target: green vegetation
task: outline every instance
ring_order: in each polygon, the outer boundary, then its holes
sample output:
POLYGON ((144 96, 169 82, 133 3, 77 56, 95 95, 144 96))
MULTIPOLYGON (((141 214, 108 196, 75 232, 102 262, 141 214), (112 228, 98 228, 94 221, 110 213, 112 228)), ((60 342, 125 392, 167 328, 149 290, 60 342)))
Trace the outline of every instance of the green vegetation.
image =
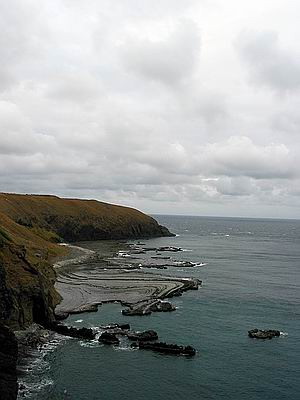
POLYGON ((0 227, 0 247, 2 247, 4 243, 8 241, 9 242, 13 241, 12 240, 5 230, 4 229, 0 227))
POLYGON ((62 238, 54 232, 40 227, 35 226, 31 228, 31 231, 36 235, 43 239, 52 243, 59 243, 63 242, 62 238))

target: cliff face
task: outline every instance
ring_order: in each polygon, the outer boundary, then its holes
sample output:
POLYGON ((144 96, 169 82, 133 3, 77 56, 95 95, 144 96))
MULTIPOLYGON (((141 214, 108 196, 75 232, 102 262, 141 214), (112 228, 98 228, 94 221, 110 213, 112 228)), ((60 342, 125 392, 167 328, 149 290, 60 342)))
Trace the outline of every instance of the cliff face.
POLYGON ((19 329, 27 326, 34 321, 39 323, 44 324, 53 320, 53 309, 58 303, 60 299, 53 286, 55 281, 55 273, 50 264, 51 256, 59 255, 63 250, 60 246, 51 243, 34 234, 26 228, 17 224, 4 215, 0 213, 0 321, 14 329, 19 329))
POLYGON ((53 196, 19 195, 2 193, 0 196, 0 211, 18 223, 29 228, 40 228, 44 230, 53 232, 65 240, 69 241, 90 240, 116 239, 133 238, 143 238, 159 236, 172 236, 168 229, 159 225, 154 219, 137 210, 131 208, 104 203, 93 200, 63 199, 53 196))
POLYGON ((16 338, 11 330, 0 324, 0 394, 1 400, 13 400, 17 398, 17 393, 18 389, 16 368, 18 352, 18 346, 16 338))
POLYGON ((61 241, 138 238, 172 235, 167 229, 161 226, 152 218, 134 209, 102 203, 95 201, 63 199, 53 196, 42 196, 20 195, 0 193, 0 321, 14 329, 21 329, 35 322, 44 325, 54 320, 54 309, 61 299, 54 288, 55 274, 50 261, 67 250, 56 243, 61 241))

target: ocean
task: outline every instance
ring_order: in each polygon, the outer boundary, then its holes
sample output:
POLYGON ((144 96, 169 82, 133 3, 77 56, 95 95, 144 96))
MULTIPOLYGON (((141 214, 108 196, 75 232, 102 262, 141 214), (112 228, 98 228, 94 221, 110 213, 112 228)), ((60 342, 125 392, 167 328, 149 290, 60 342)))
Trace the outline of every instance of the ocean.
MULTIPOLYGON (((130 349, 125 341, 118 348, 72 339, 59 340, 45 349, 42 355, 22 381, 28 388, 26 399, 56 400, 61 399, 84 400, 154 400, 158 399, 169 400, 223 399, 232 400, 297 400, 300 395, 300 289, 300 220, 286 220, 171 216, 155 215, 155 219, 178 235, 173 238, 159 238, 146 240, 147 246, 177 246, 188 250, 176 254, 176 259, 205 263, 203 267, 187 268, 170 268, 158 272, 166 275, 200 278, 203 282, 202 288, 171 299, 177 310, 171 313, 154 313, 149 316, 137 317, 126 317, 121 314, 122 305, 108 304, 99 307, 99 312, 73 315, 66 322, 75 326, 97 327, 101 324, 129 322, 135 329, 155 329, 163 341, 194 346, 198 352, 194 358, 167 355, 130 349), (282 336, 270 340, 257 340, 248 338, 247 331, 254 328, 281 330, 282 336)), ((97 243, 93 242, 93 249, 97 248, 97 243)))

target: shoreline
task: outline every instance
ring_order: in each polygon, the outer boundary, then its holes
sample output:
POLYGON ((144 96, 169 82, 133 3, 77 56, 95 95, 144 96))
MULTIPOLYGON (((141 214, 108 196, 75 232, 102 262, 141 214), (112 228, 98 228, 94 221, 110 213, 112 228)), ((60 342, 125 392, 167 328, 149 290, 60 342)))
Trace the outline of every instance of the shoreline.
POLYGON ((197 290, 203 281, 190 278, 181 278, 133 269, 128 269, 127 260, 120 256, 124 248, 129 252, 132 246, 128 243, 109 242, 98 242, 99 247, 103 246, 103 252, 92 250, 88 248, 75 245, 64 244, 71 250, 66 259, 56 261, 53 266, 57 272, 57 277, 55 287, 62 299, 55 309, 56 319, 65 319, 71 314, 79 314, 85 312, 97 312, 99 305, 116 302, 128 308, 122 312, 127 315, 145 315, 155 311, 172 311, 176 308, 164 300, 179 295, 188 290, 197 290), (111 264, 111 260, 118 261, 111 264))

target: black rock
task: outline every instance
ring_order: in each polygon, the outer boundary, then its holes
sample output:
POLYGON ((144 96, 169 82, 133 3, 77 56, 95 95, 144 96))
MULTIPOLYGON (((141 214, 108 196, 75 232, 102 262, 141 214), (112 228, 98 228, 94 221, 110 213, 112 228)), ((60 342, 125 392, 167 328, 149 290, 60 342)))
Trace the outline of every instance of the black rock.
POLYGON ((116 334, 108 332, 104 332, 100 335, 99 340, 99 342, 101 342, 105 344, 113 345, 117 345, 119 344, 119 340, 116 335, 116 334))
POLYGON ((156 340, 158 339, 158 335, 156 331, 152 330, 145 330, 147 331, 138 332, 132 331, 127 334, 128 339, 132 340, 143 341, 149 341, 156 340))
POLYGON ((67 336, 83 339, 86 339, 91 340, 95 338, 95 334, 93 330, 85 327, 81 328, 70 327, 62 324, 54 323, 49 328, 54 331, 62 335, 67 336))
POLYGON ((264 330, 255 329, 248 331, 248 336, 252 338, 261 339, 271 339, 274 337, 279 337, 280 335, 280 331, 276 330, 264 330))
POLYGON ((168 354, 180 355, 193 356, 196 354, 196 350, 191 346, 180 346, 176 344, 169 344, 162 342, 151 343, 141 341, 137 343, 134 343, 130 346, 141 349, 150 350, 157 352, 168 354))

